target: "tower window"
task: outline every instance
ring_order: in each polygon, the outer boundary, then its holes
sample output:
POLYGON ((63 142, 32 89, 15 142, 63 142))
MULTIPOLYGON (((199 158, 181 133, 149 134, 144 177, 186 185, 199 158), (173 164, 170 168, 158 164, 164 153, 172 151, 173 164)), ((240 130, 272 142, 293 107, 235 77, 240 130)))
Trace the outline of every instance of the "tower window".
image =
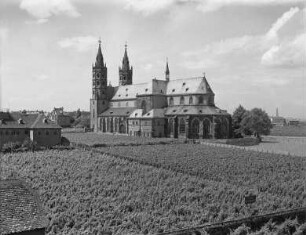
POLYGON ((169 101, 169 105, 173 105, 174 104, 173 97, 170 97, 169 101))
POLYGON ((180 98, 180 103, 182 106, 185 102, 184 97, 182 95, 180 98))
POLYGON ((193 104, 193 100, 192 96, 190 97, 189 98, 189 104, 193 104))
POLYGON ((203 104, 204 98, 205 97, 201 96, 199 98, 199 104, 203 104))

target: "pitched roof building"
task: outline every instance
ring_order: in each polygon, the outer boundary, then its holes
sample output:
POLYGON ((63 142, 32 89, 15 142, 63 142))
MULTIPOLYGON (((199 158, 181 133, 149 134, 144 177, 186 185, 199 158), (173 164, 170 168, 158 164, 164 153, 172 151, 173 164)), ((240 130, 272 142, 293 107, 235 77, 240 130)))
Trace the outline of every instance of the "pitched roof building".
POLYGON ((119 86, 114 87, 107 85, 107 69, 103 59, 100 41, 96 61, 93 67, 92 88, 92 99, 90 100, 91 120, 91 127, 96 131, 127 134, 150 137, 217 138, 228 138, 231 134, 231 117, 226 111, 222 110, 215 106, 214 99, 215 95, 210 86, 205 76, 201 77, 178 79, 170 79, 170 70, 167 60, 165 72, 165 80, 157 79, 153 79, 148 82, 137 84, 132 84, 132 67, 130 67, 126 45, 121 67, 119 67, 119 86))
POLYGON ((47 226, 48 222, 40 201, 39 196, 26 182, 19 180, 0 180, 0 235, 15 234, 25 235, 28 234, 33 234, 41 235, 45 234, 45 229, 47 226))
POLYGON ((28 114, 25 112, 20 112, 8 113, 0 112, 0 149, 5 143, 12 142, 17 143, 15 142, 23 143, 24 140, 28 138, 35 142, 41 146, 52 146, 60 143, 61 137, 61 127, 48 119, 47 119, 45 115, 41 113, 32 114, 28 114))

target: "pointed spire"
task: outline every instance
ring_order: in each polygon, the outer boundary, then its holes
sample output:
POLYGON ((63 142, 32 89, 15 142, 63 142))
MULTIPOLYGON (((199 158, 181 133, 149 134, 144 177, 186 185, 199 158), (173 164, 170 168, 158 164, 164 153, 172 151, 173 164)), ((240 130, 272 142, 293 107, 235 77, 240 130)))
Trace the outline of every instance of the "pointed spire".
POLYGON ((98 41, 99 45, 98 51, 97 53, 95 66, 103 66, 104 64, 103 57, 101 49, 101 39, 100 37, 98 41))
POLYGON ((169 81, 170 77, 170 72, 168 64, 168 57, 166 60, 166 64, 165 77, 166 81, 169 81))
POLYGON ((125 49, 124 56, 122 62, 122 70, 126 70, 126 71, 130 69, 129 66, 129 61, 127 53, 127 43, 125 43, 125 49))

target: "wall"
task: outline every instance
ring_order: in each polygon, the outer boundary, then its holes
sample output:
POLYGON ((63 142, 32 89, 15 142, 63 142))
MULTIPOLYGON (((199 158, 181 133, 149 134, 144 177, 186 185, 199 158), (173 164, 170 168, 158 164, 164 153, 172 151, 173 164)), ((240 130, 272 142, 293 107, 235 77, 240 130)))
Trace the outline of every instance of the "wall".
POLYGON ((174 96, 169 96, 167 99, 168 105, 171 106, 170 103, 170 98, 173 98, 173 105, 181 105, 180 103, 180 100, 182 96, 184 97, 184 104, 181 104, 184 105, 214 105, 214 95, 212 94, 205 94, 201 95, 188 95, 174 96), (189 98, 192 97, 192 104, 189 104, 189 98), (200 103, 200 97, 204 98, 202 103, 200 103))
POLYGON ((133 136, 138 136, 138 132, 139 134, 141 130, 141 123, 140 119, 129 119, 128 122, 128 128, 129 130, 128 135, 133 136))
POLYGON ((31 136, 33 141, 38 142, 36 143, 40 146, 46 146, 44 147, 53 146, 61 143, 61 130, 59 129, 49 129, 45 128, 43 129, 37 129, 31 130, 31 136))
POLYGON ((22 144, 25 139, 30 137, 30 133, 29 129, 22 128, 18 129, 16 128, 8 129, 8 128, 6 129, 2 128, 4 129, 0 129, 0 149, 5 143, 12 142, 19 142, 22 144))

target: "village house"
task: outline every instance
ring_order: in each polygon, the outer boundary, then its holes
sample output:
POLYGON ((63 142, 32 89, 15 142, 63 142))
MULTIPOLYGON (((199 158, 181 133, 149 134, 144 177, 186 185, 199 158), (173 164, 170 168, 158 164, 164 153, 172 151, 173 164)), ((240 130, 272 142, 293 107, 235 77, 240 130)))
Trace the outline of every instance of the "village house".
POLYGON ((170 73, 168 62, 166 64, 165 79, 153 79, 148 82, 137 84, 133 84, 133 67, 130 66, 126 45, 121 67, 119 67, 119 86, 114 87, 108 84, 107 77, 107 68, 101 50, 101 42, 99 42, 99 47, 95 62, 92 67, 92 97, 90 101, 91 123, 91 128, 96 132, 118 133, 132 136, 155 137, 190 138, 229 138, 231 135, 231 115, 216 106, 214 101, 215 95, 210 86, 205 76, 192 78, 176 79, 170 79, 170 73))
POLYGON ((0 148, 2 148, 4 144, 10 142, 17 143, 17 142, 22 144, 26 139, 30 139, 34 142, 36 142, 38 146, 42 146, 49 147, 59 144, 61 141, 61 127, 48 119, 47 119, 45 115, 41 113, 29 114, 26 112, 16 112, 12 113, 4 112, 0 112, 0 148))
POLYGON ((44 211, 38 194, 25 182, 21 180, 13 179, 6 180, 0 180, 0 235, 44 235, 48 222, 44 211))
POLYGON ((54 107, 53 111, 51 112, 49 116, 51 121, 55 122, 57 124, 62 127, 70 127, 71 125, 72 116, 71 118, 69 115, 64 114, 64 109, 63 107, 57 108, 54 107))

